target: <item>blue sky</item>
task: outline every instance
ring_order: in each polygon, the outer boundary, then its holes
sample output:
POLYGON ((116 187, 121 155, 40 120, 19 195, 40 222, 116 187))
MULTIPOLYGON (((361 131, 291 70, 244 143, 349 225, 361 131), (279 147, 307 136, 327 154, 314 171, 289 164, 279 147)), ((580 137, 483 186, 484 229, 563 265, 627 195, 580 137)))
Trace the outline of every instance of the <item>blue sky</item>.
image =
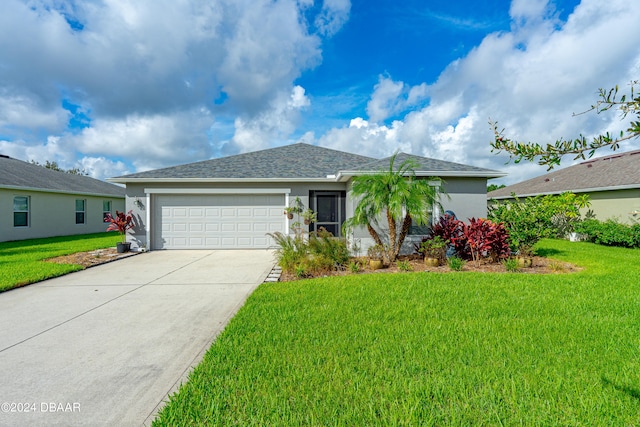
POLYGON ((139 0, 131 4, 96 0, 4 0, 0 6, 0 153, 24 160, 55 161, 65 168, 80 168, 101 179, 128 173, 283 145, 300 141, 376 157, 388 156, 397 150, 509 172, 500 182, 511 183, 546 172, 535 164, 505 164, 509 156, 491 154, 489 118, 499 121, 510 136, 540 142, 624 128, 616 114, 571 116, 595 103, 598 88, 640 80, 640 3, 623 0, 479 0, 475 1, 255 0, 139 0))

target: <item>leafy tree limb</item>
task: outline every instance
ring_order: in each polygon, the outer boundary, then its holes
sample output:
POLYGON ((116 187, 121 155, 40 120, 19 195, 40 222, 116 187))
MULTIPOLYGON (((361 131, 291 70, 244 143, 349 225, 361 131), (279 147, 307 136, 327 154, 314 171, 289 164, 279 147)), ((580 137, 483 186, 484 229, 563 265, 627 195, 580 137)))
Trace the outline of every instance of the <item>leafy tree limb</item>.
POLYGON ((566 154, 575 154, 574 160, 579 159, 591 158, 597 149, 609 146, 614 151, 618 149, 621 142, 640 137, 640 97, 634 89, 640 82, 637 80, 630 83, 630 97, 625 94, 618 98, 619 90, 618 86, 609 90, 599 89, 599 100, 586 111, 575 115, 585 114, 594 111, 598 114, 614 108, 619 110, 623 121, 629 114, 634 116, 628 129, 615 136, 609 133, 596 136, 590 140, 582 134, 577 138, 572 140, 559 139, 553 143, 544 145, 529 142, 525 143, 514 141, 504 135, 504 129, 500 130, 497 121, 489 121, 494 133, 494 141, 491 142, 492 152, 507 151, 510 155, 510 159, 517 163, 522 160, 535 161, 539 164, 548 166, 549 171, 560 164, 562 156, 566 154))

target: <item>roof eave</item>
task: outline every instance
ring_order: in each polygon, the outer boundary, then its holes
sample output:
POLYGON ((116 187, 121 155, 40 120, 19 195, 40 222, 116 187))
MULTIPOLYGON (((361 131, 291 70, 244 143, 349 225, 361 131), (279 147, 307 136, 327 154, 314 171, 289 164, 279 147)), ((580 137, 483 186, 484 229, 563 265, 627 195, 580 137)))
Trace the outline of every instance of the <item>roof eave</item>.
MULTIPOLYGON (((414 176, 425 177, 446 177, 451 178, 460 177, 483 178, 498 178, 507 176, 507 173, 495 171, 416 171, 414 176)), ((342 171, 338 173, 336 179, 340 181, 345 181, 354 176, 376 174, 382 172, 379 170, 371 171, 342 171)))
POLYGON ((28 191, 60 194, 79 195, 90 196, 103 197, 120 198, 124 199, 126 195, 111 194, 107 193, 87 192, 68 190, 61 190, 49 189, 33 187, 17 186, 9 185, 0 185, 0 189, 4 189, 24 191, 28 191))
MULTIPOLYGON (((527 197, 532 197, 540 195, 556 195, 568 192, 577 193, 584 193, 597 192, 610 191, 630 189, 635 189, 640 188, 640 183, 636 184, 631 184, 614 186, 604 187, 596 187, 572 190, 570 189, 549 191, 545 192, 530 193, 520 194, 516 193, 516 196, 520 198, 527 197)), ((511 195, 497 196, 491 196, 487 195, 488 199, 502 200, 503 199, 511 199, 514 197, 511 195)))
POLYGON ((335 182, 338 180, 333 176, 329 176, 325 178, 317 177, 319 178, 123 178, 125 177, 108 178, 107 181, 114 183, 126 184, 129 183, 199 183, 222 183, 253 182, 280 182, 284 183, 299 182, 335 182))

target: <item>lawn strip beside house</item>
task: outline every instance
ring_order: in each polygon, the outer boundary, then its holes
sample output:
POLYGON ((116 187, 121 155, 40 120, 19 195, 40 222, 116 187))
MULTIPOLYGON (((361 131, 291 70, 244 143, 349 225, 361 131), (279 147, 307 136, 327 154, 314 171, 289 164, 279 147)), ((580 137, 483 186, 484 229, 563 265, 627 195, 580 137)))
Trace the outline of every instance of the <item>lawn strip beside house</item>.
POLYGON ((418 273, 355 275, 261 285, 208 351, 204 359, 157 417, 153 426, 218 425, 640 425, 640 346, 640 251, 603 247, 587 243, 543 240, 537 247, 542 254, 586 267, 581 273, 540 275, 516 273, 418 273))
POLYGON ((0 292, 33 283, 50 278, 59 276, 82 269, 81 265, 48 263, 43 260, 59 256, 105 248, 114 247, 120 239, 116 233, 97 233, 91 234, 25 240, 0 243, 0 292))

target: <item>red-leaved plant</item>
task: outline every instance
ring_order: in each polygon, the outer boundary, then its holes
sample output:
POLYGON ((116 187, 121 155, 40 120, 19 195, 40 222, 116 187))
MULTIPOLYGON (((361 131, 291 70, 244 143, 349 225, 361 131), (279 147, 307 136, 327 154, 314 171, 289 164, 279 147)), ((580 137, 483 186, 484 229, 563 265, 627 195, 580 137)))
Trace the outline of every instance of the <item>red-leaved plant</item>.
POLYGON ((497 224, 490 220, 481 218, 469 218, 469 224, 463 224, 463 234, 467 241, 471 252, 472 258, 477 266, 481 257, 490 257, 492 262, 494 262, 501 258, 507 258, 510 254, 510 250, 508 242, 508 234, 502 222, 497 224))
POLYGON ((464 235, 464 223, 447 214, 441 217, 436 224, 431 227, 431 235, 440 237, 453 247, 457 256, 466 259, 470 259, 471 255, 469 246, 467 240, 464 235))
POLYGON ((106 231, 118 231, 121 235, 123 244, 126 242, 126 231, 134 227, 132 212, 131 210, 125 214, 124 212, 120 212, 116 210, 116 214, 115 219, 110 213, 106 213, 104 221, 110 223, 106 231))

